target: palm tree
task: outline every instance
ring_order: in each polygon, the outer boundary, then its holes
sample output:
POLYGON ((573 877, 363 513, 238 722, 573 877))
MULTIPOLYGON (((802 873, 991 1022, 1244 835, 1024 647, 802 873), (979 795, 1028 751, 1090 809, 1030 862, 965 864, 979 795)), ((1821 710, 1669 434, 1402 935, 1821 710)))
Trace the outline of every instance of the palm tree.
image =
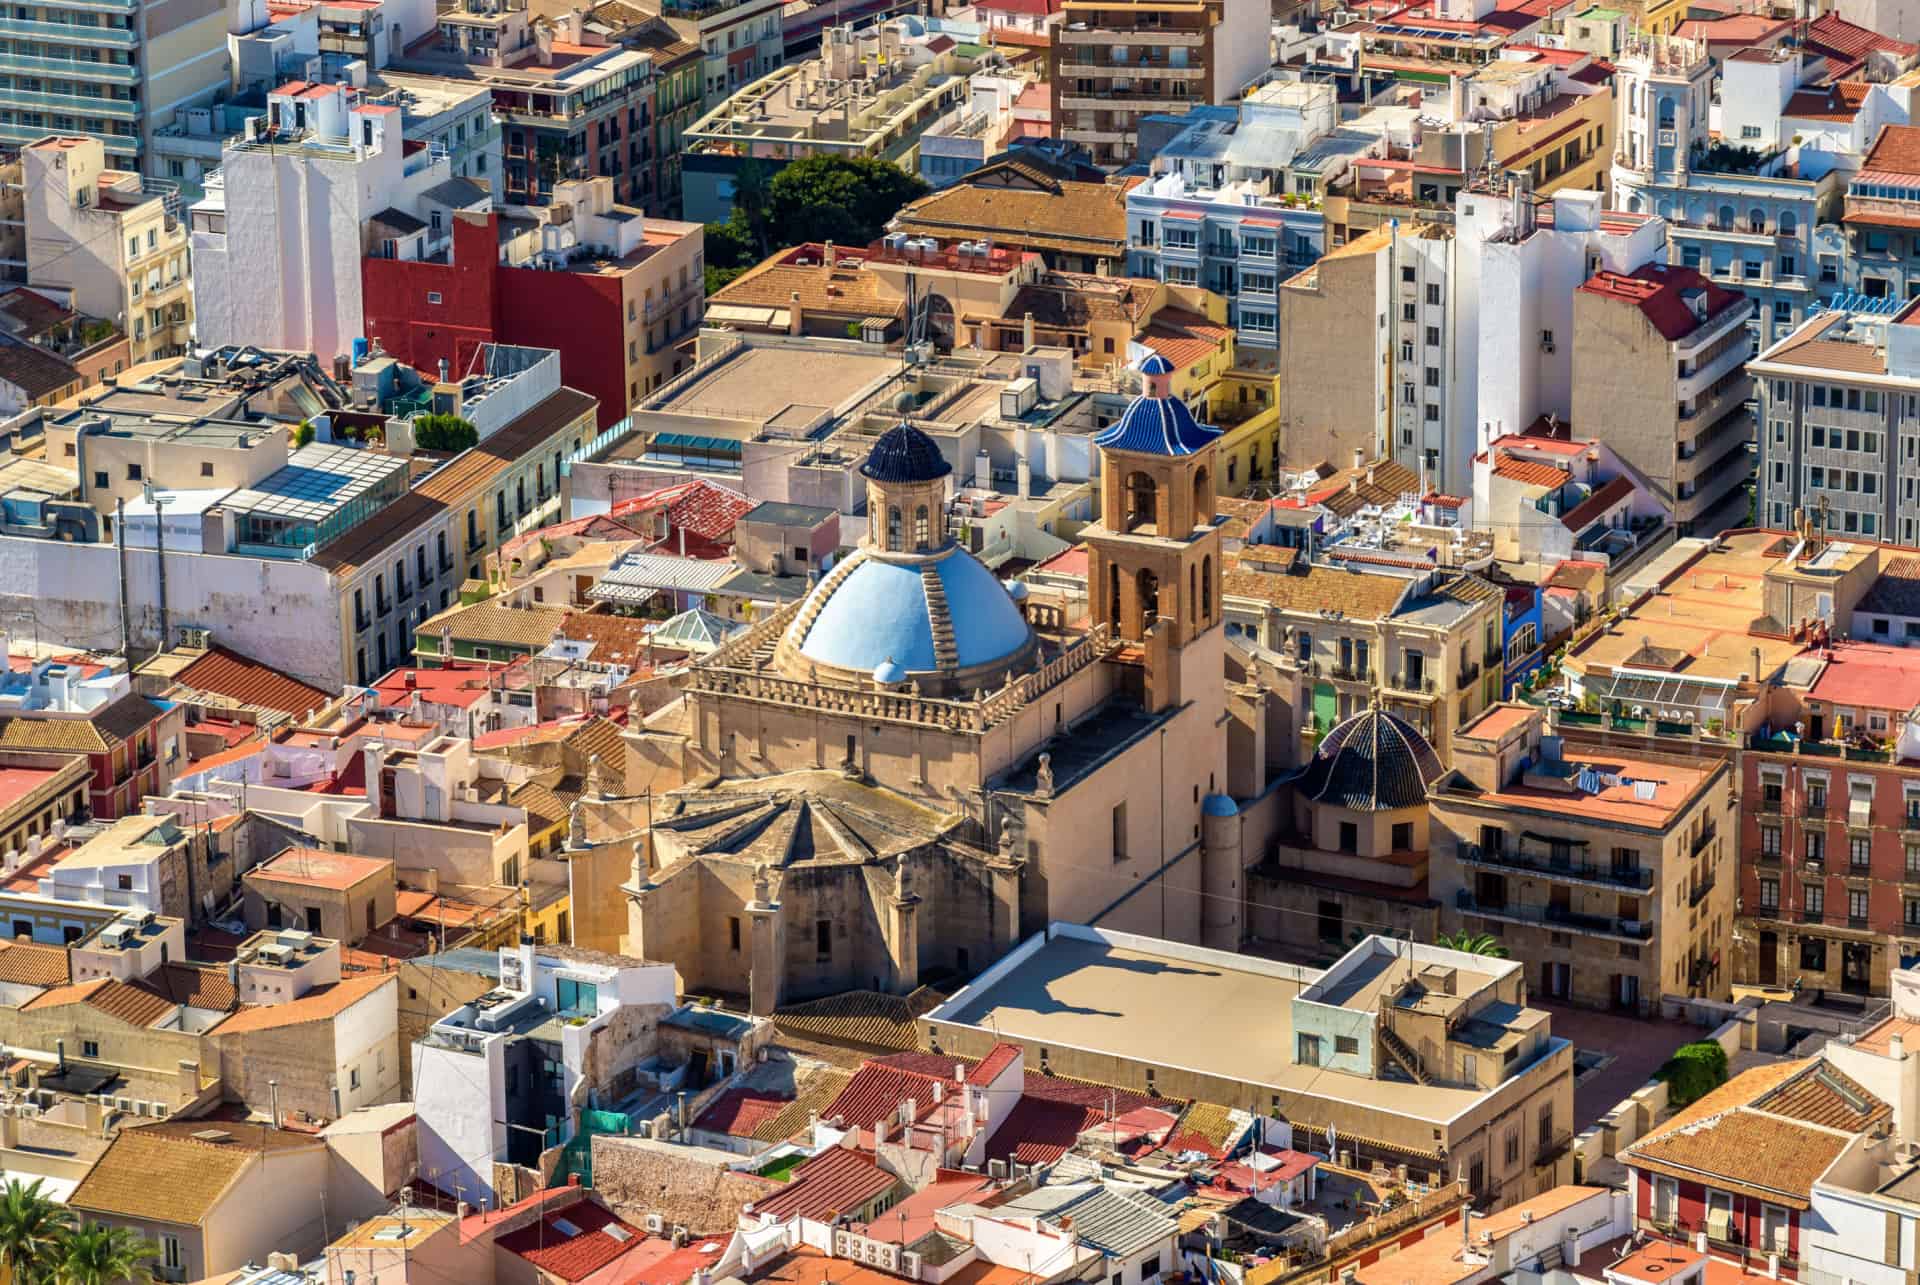
POLYGON ((43 1190, 43 1180, 35 1179, 30 1185, 11 1179, 0 1193, 0 1265, 4 1265, 16 1285, 31 1285, 50 1274, 57 1261, 61 1240, 71 1225, 71 1214, 43 1190))
POLYGON ((1451 934, 1441 934, 1434 943, 1443 948, 1491 958, 1507 958, 1510 952, 1496 937, 1487 933, 1475 933, 1464 930, 1451 934))
POLYGON ((129 1229, 87 1221, 65 1235, 54 1276, 56 1285, 150 1285, 153 1280, 152 1264, 160 1248, 129 1229))

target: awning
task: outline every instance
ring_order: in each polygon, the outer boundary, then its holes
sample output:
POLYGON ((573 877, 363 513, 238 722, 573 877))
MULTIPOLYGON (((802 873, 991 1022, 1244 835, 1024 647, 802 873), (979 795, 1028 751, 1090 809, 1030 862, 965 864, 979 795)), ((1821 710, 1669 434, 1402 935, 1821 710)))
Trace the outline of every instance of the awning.
POLYGON ((1735 684, 1726 681, 1691 677, 1653 671, 1619 669, 1603 681, 1589 679, 1586 685, 1589 693, 1604 701, 1615 701, 1645 710, 1645 716, 1670 721, 1692 721, 1703 722, 1726 717, 1735 684))

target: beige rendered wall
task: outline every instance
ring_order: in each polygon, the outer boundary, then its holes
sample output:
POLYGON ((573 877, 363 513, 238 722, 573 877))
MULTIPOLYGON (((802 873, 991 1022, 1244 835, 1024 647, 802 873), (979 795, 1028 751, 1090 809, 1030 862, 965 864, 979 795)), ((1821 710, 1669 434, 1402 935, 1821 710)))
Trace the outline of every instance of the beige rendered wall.
POLYGON ((1372 458, 1375 452, 1380 359, 1377 334, 1376 282, 1379 254, 1359 252, 1323 258, 1313 270, 1318 284, 1314 288, 1284 283, 1279 294, 1279 355, 1280 459, 1283 467, 1299 469, 1324 461, 1344 466, 1357 448, 1372 458))

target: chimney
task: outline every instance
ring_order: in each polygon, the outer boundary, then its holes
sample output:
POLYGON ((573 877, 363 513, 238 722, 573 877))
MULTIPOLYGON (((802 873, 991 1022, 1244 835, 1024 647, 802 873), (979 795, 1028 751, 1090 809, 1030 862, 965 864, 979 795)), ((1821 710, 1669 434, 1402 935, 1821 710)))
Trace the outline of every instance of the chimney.
POLYGON ((1363 448, 1355 447, 1352 453, 1352 466, 1357 469, 1363 466, 1365 459, 1363 448))
POLYGON ((822 272, 825 279, 831 279, 835 261, 835 247, 833 242, 827 241, 823 245, 822 266, 822 272))
POLYGON ((1035 321, 1034 314, 1028 310, 1024 315, 1022 324, 1023 346, 1023 351, 1032 349, 1035 345, 1035 321))
POLYGON ((1904 1059, 1904 1036, 1896 1032, 1889 1037, 1888 1046, 1888 1056, 1897 1061, 1904 1059))
POLYGON ((800 292, 792 291, 790 297, 788 332, 790 336, 800 336, 803 332, 803 310, 800 292))

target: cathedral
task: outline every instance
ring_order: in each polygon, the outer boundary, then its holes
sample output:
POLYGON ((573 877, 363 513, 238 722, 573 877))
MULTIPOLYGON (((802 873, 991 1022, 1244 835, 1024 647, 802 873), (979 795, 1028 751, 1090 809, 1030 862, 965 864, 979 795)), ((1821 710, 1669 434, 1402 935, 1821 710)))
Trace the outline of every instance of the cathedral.
POLYGON ((679 698, 628 734, 655 781, 644 810, 600 803, 580 843, 631 846, 624 950, 677 964, 686 991, 744 997, 755 1012, 852 988, 907 993, 929 978, 970 976, 1055 918, 1234 950, 1246 937, 1244 880, 1275 823, 1267 782, 1227 765, 1258 732, 1240 710, 1258 708, 1227 681, 1221 598, 1223 551, 1214 498, 1216 430, 1169 392, 1171 369, 1156 355, 1141 366, 1146 390, 1096 439, 1102 470, 1100 522, 1083 533, 1090 557, 1086 599, 1049 601, 1020 583, 1005 584, 945 533, 952 467, 929 436, 905 422, 878 437, 860 469, 868 493, 863 536, 803 600, 765 618, 688 669, 679 698))

